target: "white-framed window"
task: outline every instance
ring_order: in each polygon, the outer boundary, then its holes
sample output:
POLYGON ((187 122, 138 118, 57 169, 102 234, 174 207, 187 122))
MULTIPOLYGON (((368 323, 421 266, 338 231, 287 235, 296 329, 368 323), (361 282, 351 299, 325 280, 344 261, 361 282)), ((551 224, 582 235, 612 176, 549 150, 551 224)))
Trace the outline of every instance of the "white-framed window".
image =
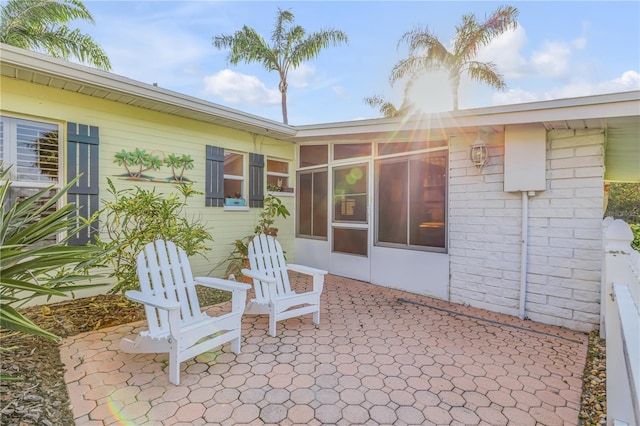
POLYGON ((264 155, 252 153, 243 153, 228 151, 221 147, 206 145, 205 192, 205 205, 209 207, 224 207, 229 210, 247 210, 252 207, 263 207, 264 193, 264 155), (245 162, 248 158, 248 177, 245 171, 245 162))
POLYGON ((232 199, 244 199, 244 184, 245 180, 244 171, 244 154, 228 151, 224 151, 224 190, 225 198, 232 199))
POLYGON ((382 246, 440 251, 446 250, 447 188, 448 167, 446 149, 410 155, 392 156, 376 160, 376 245, 382 246))
POLYGON ((270 191, 281 192, 286 190, 290 187, 289 182, 289 163, 288 161, 272 158, 267 158, 267 189, 270 191))
POLYGON ((11 175, 14 187, 24 187, 41 188, 53 185, 59 185, 61 181, 61 155, 60 128, 59 124, 10 117, 0 116, 0 160, 6 165, 13 164, 11 175))
POLYGON ((304 238, 312 238, 326 240, 327 236, 328 210, 328 171, 326 167, 323 168, 313 169, 298 172, 297 177, 297 223, 296 236, 304 238))
POLYGON ((0 116, 0 160, 3 168, 11 167, 10 175, 12 183, 5 202, 13 206, 17 201, 33 195, 42 189, 54 185, 49 196, 53 197, 59 188, 62 180, 60 128, 60 124, 4 116, 0 116))

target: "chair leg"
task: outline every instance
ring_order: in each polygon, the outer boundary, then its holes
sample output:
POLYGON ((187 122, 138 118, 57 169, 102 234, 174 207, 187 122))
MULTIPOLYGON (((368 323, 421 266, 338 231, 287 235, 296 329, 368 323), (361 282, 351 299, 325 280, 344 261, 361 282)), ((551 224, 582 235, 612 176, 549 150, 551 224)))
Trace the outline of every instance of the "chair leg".
POLYGON ((276 322, 275 315, 270 315, 269 318, 269 332, 272 337, 275 337, 276 335, 276 322))
POLYGON ((269 334, 273 337, 277 336, 276 335, 276 308, 274 303, 270 303, 269 306, 269 334))
POLYGON ((238 337, 234 338, 231 342, 231 349, 233 353, 238 354, 240 353, 241 339, 240 333, 238 330, 238 337))
POLYGON ((169 356, 169 381, 175 385, 179 385, 180 381, 180 362, 178 357, 178 353, 177 342, 174 342, 170 349, 169 356))
POLYGON ((318 324, 320 323, 320 313, 319 308, 318 306, 318 310, 313 313, 313 323, 317 325, 318 324))

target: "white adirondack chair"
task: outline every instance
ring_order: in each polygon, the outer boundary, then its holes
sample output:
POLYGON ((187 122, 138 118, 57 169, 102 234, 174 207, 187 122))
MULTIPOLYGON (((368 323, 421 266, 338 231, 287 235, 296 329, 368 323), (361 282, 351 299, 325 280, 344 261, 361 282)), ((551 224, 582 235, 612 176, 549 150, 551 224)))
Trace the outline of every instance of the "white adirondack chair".
POLYGON ((169 353, 169 382, 179 385, 180 379, 180 363, 229 342, 234 353, 240 353, 241 327, 241 319, 245 306, 247 290, 252 286, 212 277, 193 277, 186 252, 169 241, 158 240, 147 245, 137 258, 137 273, 140 281, 141 291, 129 290, 125 294, 128 298, 145 305, 148 326, 148 330, 140 332, 134 340, 125 338, 120 341, 120 348, 126 353, 169 353), (196 284, 232 292, 232 305, 231 312, 212 317, 201 311, 196 291, 196 284))
POLYGON ((284 255, 280 244, 273 236, 262 234, 253 238, 248 247, 248 254, 250 269, 243 269, 241 273, 253 279, 255 294, 255 298, 250 300, 244 314, 269 314, 269 332, 271 336, 276 336, 276 322, 311 313, 313 314, 313 324, 320 324, 320 299, 323 288, 325 271, 305 266, 285 263, 284 255), (311 275, 313 287, 311 291, 302 293, 297 293, 291 289, 288 273, 289 270, 300 273, 311 275))

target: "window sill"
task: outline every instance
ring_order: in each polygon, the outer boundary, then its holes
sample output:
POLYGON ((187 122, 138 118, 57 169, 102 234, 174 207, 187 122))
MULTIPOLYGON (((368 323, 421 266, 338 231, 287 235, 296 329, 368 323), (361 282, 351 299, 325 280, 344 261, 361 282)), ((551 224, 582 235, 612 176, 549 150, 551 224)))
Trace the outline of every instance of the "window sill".
POLYGON ((288 192, 270 191, 266 191, 270 194, 280 197, 295 197, 295 192, 288 192))
POLYGON ((224 206, 224 211, 249 211, 249 206, 224 206))

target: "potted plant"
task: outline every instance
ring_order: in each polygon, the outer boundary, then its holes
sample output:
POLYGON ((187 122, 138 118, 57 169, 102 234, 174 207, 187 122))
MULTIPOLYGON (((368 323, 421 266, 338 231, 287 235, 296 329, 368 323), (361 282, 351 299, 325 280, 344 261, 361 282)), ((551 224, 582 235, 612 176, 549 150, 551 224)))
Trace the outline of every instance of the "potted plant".
POLYGON ((282 203, 281 199, 272 194, 268 194, 264 199, 264 206, 262 211, 259 216, 259 220, 254 232, 254 234, 264 233, 276 237, 278 232, 278 228, 272 226, 275 222, 275 217, 281 217, 284 219, 291 215, 286 206, 282 203))
POLYGON ((262 233, 276 237, 278 232, 278 228, 274 227, 275 218, 280 217, 284 219, 291 215, 289 211, 279 198, 274 195, 270 194, 264 198, 264 206, 259 216, 258 222, 254 230, 254 234, 235 240, 233 244, 233 249, 227 258, 221 261, 214 269, 215 270, 226 263, 225 277, 232 275, 237 279, 242 279, 242 274, 241 270, 248 267, 248 246, 254 236, 262 233))

